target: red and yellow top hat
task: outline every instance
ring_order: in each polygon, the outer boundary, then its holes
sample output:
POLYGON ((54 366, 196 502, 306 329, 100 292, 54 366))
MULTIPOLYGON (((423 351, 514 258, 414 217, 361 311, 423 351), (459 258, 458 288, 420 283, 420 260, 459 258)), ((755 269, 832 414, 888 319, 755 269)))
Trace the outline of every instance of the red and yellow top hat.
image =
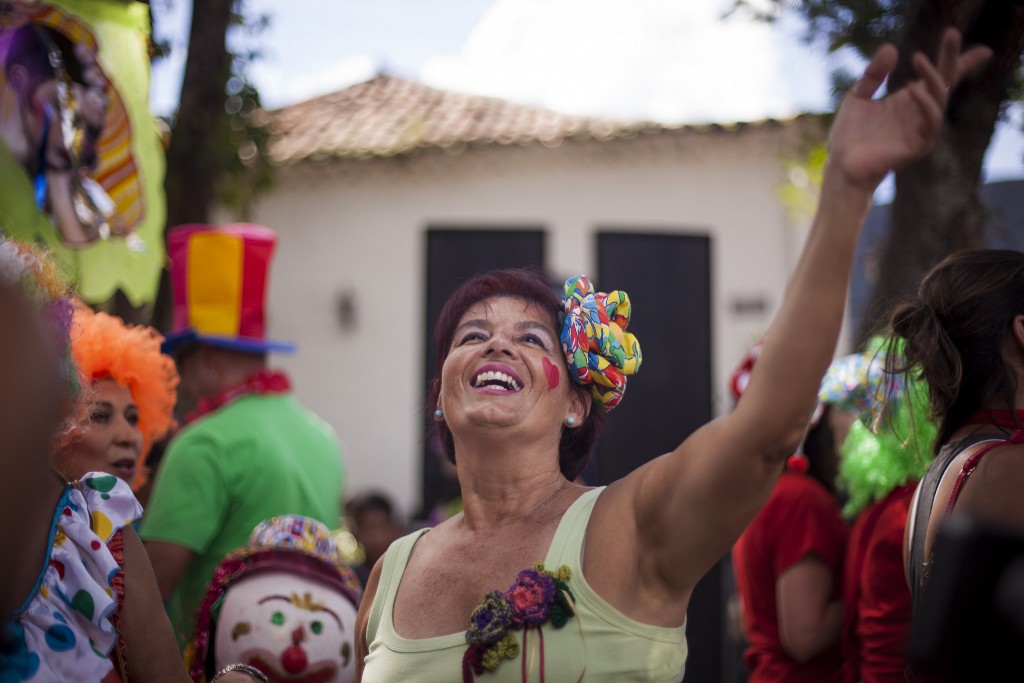
POLYGON ((294 343, 266 339, 265 306, 270 265, 276 242, 276 234, 267 227, 245 223, 218 226, 194 224, 177 226, 168 232, 168 255, 171 261, 171 282, 173 297, 173 326, 162 347, 164 353, 173 354, 183 343, 198 342, 248 352, 294 352, 294 343))

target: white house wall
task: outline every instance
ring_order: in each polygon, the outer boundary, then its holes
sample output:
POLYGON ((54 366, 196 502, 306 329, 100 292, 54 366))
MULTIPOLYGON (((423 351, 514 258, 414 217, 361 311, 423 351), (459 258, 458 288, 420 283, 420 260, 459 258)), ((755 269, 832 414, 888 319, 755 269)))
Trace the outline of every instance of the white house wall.
MULTIPOLYGON (((605 230, 707 235, 711 241, 714 409, 718 414, 732 406, 726 388, 729 374, 746 349, 761 336, 780 299, 805 231, 789 226, 776 194, 782 180, 779 159, 788 142, 780 130, 743 133, 673 136, 612 142, 566 143, 555 149, 535 147, 470 150, 458 155, 435 152, 411 159, 309 163, 280 170, 276 187, 260 200, 252 219, 278 230, 280 243, 271 278, 270 331, 273 336, 298 342, 298 354, 274 359, 292 374, 299 397, 338 430, 346 454, 350 495, 373 487, 385 490, 408 514, 420 504, 424 334, 434 321, 425 321, 425 234, 428 227, 502 228, 540 226, 545 232, 547 265, 558 274, 589 273, 595 269, 596 231, 605 230), (336 314, 338 299, 344 293, 354 302, 354 324, 343 330, 336 314), (765 312, 736 313, 737 301, 765 301, 765 312)), ((635 317, 659 314, 633 301, 635 317)), ((616 288, 616 283, 597 282, 598 289, 616 288)))

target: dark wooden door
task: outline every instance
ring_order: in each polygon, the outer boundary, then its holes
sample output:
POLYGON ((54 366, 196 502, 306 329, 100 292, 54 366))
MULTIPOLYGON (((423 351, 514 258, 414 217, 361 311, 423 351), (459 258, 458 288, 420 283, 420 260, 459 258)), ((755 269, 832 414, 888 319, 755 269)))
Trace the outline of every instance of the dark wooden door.
MULTIPOLYGON (((590 473, 598 484, 608 484, 656 457, 674 449, 683 439, 712 418, 712 366, 710 240, 706 236, 603 231, 598 234, 598 266, 594 288, 599 290, 622 289, 629 295, 633 312, 628 330, 636 335, 644 356, 639 372, 629 379, 623 402, 609 416, 590 473)), ((688 656, 685 681, 689 683, 718 682, 723 676, 724 591, 721 566, 714 567, 698 585, 691 599, 687 620, 688 656)))
MULTIPOLYGON (((516 267, 544 267, 544 233, 538 226, 519 229, 453 229, 431 228, 426 232, 426 328, 423 393, 425 402, 427 389, 436 371, 437 350, 434 340, 434 325, 447 298, 460 283, 480 272, 499 268, 516 267)), ((454 482, 444 476, 436 447, 432 442, 431 420, 424 403, 425 436, 423 452, 422 511, 427 512, 439 501, 458 492, 454 482)))

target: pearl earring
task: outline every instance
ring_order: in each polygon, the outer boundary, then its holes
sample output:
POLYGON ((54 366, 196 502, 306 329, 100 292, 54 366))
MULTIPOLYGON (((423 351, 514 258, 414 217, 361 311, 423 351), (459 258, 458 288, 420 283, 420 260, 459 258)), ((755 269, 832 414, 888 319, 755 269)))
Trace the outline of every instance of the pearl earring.
POLYGON ((435 420, 436 419, 440 420, 443 416, 443 411, 439 408, 434 411, 435 420))
POLYGON ((575 418, 571 416, 570 416, 566 418, 566 423, 569 427, 575 424, 575 418))

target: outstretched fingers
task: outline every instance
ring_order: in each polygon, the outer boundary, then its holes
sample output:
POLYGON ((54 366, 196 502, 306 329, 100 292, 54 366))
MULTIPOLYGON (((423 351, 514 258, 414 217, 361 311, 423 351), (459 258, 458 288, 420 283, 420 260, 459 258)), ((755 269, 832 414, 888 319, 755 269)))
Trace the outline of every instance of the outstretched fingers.
POLYGON ((937 61, 934 63, 921 53, 915 53, 913 60, 913 67, 919 79, 907 85, 907 89, 922 114, 921 134, 928 136, 938 130, 942 122, 943 112, 948 102, 950 89, 958 84, 966 76, 984 64, 991 56, 992 50, 982 45, 961 53, 961 35, 955 28, 948 28, 943 34, 937 61))
POLYGON ((934 137, 942 126, 944 114, 945 95, 936 98, 930 87, 919 81, 910 83, 905 87, 921 114, 922 117, 917 129, 923 139, 930 139, 934 137))
POLYGON ((862 76, 855 84, 851 92, 854 96, 870 99, 875 93, 896 66, 898 55, 896 47, 887 43, 876 51, 862 76))
MULTIPOLYGON (((948 96, 949 87, 952 81, 947 79, 942 65, 942 58, 938 69, 922 52, 914 53, 913 62, 913 67, 919 78, 924 90, 938 103, 940 107, 945 107, 948 96)), ((955 69, 955 60, 952 68, 955 69)))
MULTIPOLYGON (((961 33, 954 28, 948 28, 943 32, 936 66, 941 78, 947 87, 957 82, 958 64, 961 47, 961 33)), ((920 73, 918 66, 915 60, 915 69, 920 73)))
MULTIPOLYGON (((944 107, 949 90, 965 77, 985 64, 992 57, 992 50, 985 46, 977 46, 961 53, 961 34, 956 28, 948 28, 943 34, 937 62, 933 64, 924 54, 915 54, 913 60, 915 72, 924 82, 929 93, 944 107)), ((862 76, 853 87, 852 93, 859 97, 871 99, 896 66, 898 55, 897 49, 892 44, 886 44, 876 51, 862 76)))
MULTIPOLYGON (((992 57, 993 52, 991 48, 982 45, 973 47, 961 53, 961 35, 956 29, 950 28, 944 32, 937 62, 937 69, 947 89, 954 87, 967 76, 981 67, 992 57)), ((919 75, 923 76, 915 60, 915 69, 919 75)))
POLYGON ((993 50, 987 46, 976 46, 961 54, 957 62, 957 71, 954 83, 957 83, 967 76, 976 71, 986 64, 993 57, 993 50))

